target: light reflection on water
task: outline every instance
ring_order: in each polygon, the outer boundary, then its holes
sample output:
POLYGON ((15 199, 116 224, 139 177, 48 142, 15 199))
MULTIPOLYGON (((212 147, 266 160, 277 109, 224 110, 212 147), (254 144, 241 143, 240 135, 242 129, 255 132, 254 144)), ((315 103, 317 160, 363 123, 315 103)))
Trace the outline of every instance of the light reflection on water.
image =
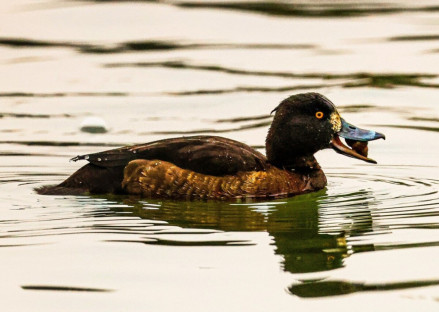
POLYGON ((358 6, 342 1, 318 8, 306 1, 295 7, 289 2, 234 3, 177 1, 162 3, 105 1, 93 3, 49 1, 38 4, 21 1, 0 4, 6 13, 0 13, 0 64, 2 89, 0 93, 0 200, 0 260, 4 282, 0 289, 6 299, 4 306, 15 310, 76 311, 96 307, 96 311, 139 311, 139 307, 153 311, 168 311, 183 307, 196 311, 289 310, 293 308, 320 309, 335 305, 341 310, 364 307, 380 310, 382 302, 391 298, 393 309, 437 311, 439 232, 439 181, 437 133, 439 116, 437 97, 439 69, 437 7, 435 1, 393 1, 386 4, 371 1, 358 6), (248 143, 262 151, 271 111, 281 99, 293 93, 311 90, 324 93, 338 105, 341 114, 354 124, 386 133, 387 141, 370 143, 370 154, 380 165, 361 164, 327 150, 316 154, 330 181, 326 190, 297 197, 266 202, 164 201, 118 196, 37 196, 32 188, 60 181, 82 164, 67 163, 75 155, 100 151, 116 146, 190 134, 213 133, 248 143), (91 115, 103 118, 111 128, 105 135, 80 132, 80 122, 91 115), (55 294, 60 306, 53 306, 55 294))

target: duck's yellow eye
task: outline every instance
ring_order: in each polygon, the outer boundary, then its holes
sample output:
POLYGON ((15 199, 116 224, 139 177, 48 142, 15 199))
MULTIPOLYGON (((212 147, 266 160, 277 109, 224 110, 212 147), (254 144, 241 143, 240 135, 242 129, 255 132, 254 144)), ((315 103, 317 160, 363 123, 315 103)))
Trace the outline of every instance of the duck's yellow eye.
POLYGON ((323 112, 319 111, 317 112, 316 112, 315 116, 317 116, 315 117, 319 119, 323 118, 324 115, 323 112))

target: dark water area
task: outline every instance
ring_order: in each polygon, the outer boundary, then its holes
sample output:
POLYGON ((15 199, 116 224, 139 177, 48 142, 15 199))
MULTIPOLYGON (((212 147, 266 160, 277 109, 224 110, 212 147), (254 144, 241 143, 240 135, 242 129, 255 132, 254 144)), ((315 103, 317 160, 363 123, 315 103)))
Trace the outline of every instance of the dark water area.
POLYGON ((0 247, 2 311, 290 311, 294 309, 352 311, 437 311, 439 307, 439 138, 439 4, 435 1, 100 1, 21 0, 0 2, 0 200, 0 247), (369 143, 369 155, 379 163, 375 166, 325 150, 315 155, 329 179, 326 190, 285 199, 235 202, 153 200, 129 196, 40 196, 33 188, 62 181, 84 163, 69 162, 70 158, 120 146, 185 135, 214 134, 244 142, 264 153, 265 137, 273 116, 269 114, 285 96, 308 91, 323 93, 337 105, 342 116, 355 125, 385 133, 386 140, 369 143))

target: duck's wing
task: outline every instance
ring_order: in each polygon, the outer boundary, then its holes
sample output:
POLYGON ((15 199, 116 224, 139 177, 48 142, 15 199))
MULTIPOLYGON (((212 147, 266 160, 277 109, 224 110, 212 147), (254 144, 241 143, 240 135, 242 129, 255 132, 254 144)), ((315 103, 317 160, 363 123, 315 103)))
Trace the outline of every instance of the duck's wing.
POLYGON ((182 168, 192 170, 200 173, 219 176, 235 174, 240 171, 258 171, 265 170, 268 166, 267 160, 265 156, 247 145, 230 139, 214 136, 193 136, 160 140, 144 144, 124 147, 97 153, 78 156, 71 160, 76 161, 84 159, 97 166, 106 168, 124 166, 133 159, 147 159, 151 160, 155 159, 170 162, 182 168))

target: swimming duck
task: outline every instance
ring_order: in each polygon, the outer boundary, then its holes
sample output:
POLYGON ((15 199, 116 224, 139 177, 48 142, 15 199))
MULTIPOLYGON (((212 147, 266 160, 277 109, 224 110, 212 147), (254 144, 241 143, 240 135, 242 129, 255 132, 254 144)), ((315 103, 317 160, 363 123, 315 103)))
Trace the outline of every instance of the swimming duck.
POLYGON ((326 186, 327 180, 314 155, 319 150, 332 147, 338 153, 372 163, 377 162, 367 157, 367 141, 385 138, 383 134, 373 131, 360 129, 348 123, 341 118, 334 104, 323 95, 316 93, 304 93, 291 96, 282 101, 273 111, 275 115, 266 139, 266 156, 247 145, 230 139, 216 136, 193 136, 167 139, 90 154, 74 157, 72 161, 85 160, 89 162, 59 185, 43 187, 36 191, 42 194, 82 194, 86 193, 99 194, 108 193, 133 194, 151 198, 196 199, 261 198, 270 198, 291 196, 319 190, 326 186), (347 145, 341 142, 340 137, 345 138, 347 145))

